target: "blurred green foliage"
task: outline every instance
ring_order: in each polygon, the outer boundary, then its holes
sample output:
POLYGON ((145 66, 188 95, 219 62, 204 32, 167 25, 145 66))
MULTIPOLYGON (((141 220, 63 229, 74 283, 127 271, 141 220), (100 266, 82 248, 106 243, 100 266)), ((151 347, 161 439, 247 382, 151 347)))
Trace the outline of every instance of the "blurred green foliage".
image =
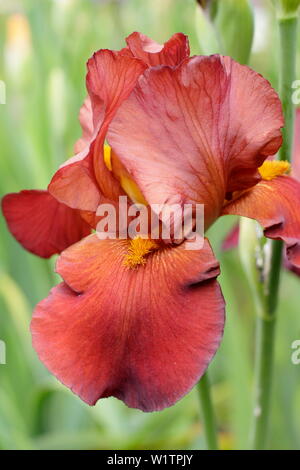
MULTIPOLYGON (((253 9, 250 0, 213 0, 206 2, 199 2, 204 8, 198 8, 196 14, 196 24, 200 45, 205 48, 210 49, 214 52, 214 48, 219 49, 222 54, 229 55, 242 64, 247 64, 249 59, 253 38, 254 29, 253 14, 253 9)), ((206 50, 205 53, 209 54, 211 50, 206 50)))
POLYGON ((278 15, 281 17, 286 17, 295 16, 300 5, 300 0, 273 0, 274 5, 277 9, 278 15))
MULTIPOLYGON (((123 38, 136 29, 161 42, 178 30, 189 35, 193 55, 201 50, 206 39, 205 30, 196 32, 195 17, 196 2, 192 0, 125 0, 121 1, 61 0, 0 0, 0 77, 7 85, 7 105, 0 105, 0 195, 22 189, 45 188, 57 166, 72 154, 73 144, 80 134, 77 114, 85 95, 85 64, 90 55, 99 48, 119 48, 123 46, 123 38)), ((7 349, 7 365, 0 365, 0 449, 192 449, 205 447, 196 390, 192 392, 175 406, 160 413, 147 414, 127 408, 114 398, 103 400, 91 409, 51 377, 38 360, 31 346, 29 325, 32 309, 59 280, 53 273, 54 259, 45 261, 25 252, 9 234, 1 216, 0 273, 0 339, 5 341, 7 349)), ((217 411, 222 448, 246 448, 252 401, 254 310, 252 298, 236 252, 221 254, 220 249, 221 240, 235 220, 228 217, 211 228, 209 236, 222 266, 221 282, 227 305, 227 319, 224 341, 210 368, 213 384, 213 395, 217 411)), ((298 449, 300 441, 300 367, 291 363, 291 343, 300 337, 299 302, 300 280, 291 274, 284 272, 277 330, 276 356, 270 448, 298 449)), ((271 3, 262 0, 256 9, 256 30, 251 65, 277 86, 277 35, 271 3)))

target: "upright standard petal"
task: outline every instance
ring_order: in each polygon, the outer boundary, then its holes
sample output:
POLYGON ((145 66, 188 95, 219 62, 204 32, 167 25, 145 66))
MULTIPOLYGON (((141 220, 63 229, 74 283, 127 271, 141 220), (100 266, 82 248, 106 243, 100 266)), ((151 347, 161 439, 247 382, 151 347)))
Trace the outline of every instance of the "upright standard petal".
POLYGON ((179 64, 190 55, 189 42, 187 36, 181 33, 174 34, 166 43, 162 45, 154 41, 145 35, 138 32, 135 32, 126 38, 126 40, 129 50, 133 56, 141 59, 149 66, 165 65, 174 66, 179 64))
POLYGON ((259 180, 257 168, 267 156, 276 152, 282 141, 280 129, 283 124, 281 106, 278 96, 265 79, 247 67, 239 65, 230 58, 218 56, 202 57, 197 56, 186 60, 176 68, 162 67, 147 70, 141 78, 128 99, 121 106, 109 129, 108 141, 149 202, 165 204, 193 202, 204 203, 206 211, 206 226, 210 225, 220 213, 226 193, 251 186, 259 180), (173 170, 170 174, 170 166, 173 170))
POLYGON ((64 251, 58 261, 57 270, 65 282, 54 288, 48 297, 36 306, 32 322, 33 345, 44 364, 63 383, 90 405, 95 404, 102 397, 114 396, 124 401, 128 406, 148 411, 160 410, 173 404, 191 389, 199 379, 212 359, 221 341, 224 322, 224 301, 218 284, 215 279, 219 272, 219 268, 208 243, 198 252, 185 250, 184 245, 174 248, 166 248, 150 253, 146 263, 134 269, 127 268, 124 264, 128 251, 129 241, 111 240, 99 241, 95 234, 64 251))
MULTIPOLYGON (((65 163, 54 176, 48 188, 55 198, 73 208, 95 212, 103 196, 109 199, 115 197, 120 190, 119 182, 113 178, 113 174, 105 167, 103 156, 103 146, 108 126, 122 102, 127 98, 135 85, 138 78, 143 72, 147 66, 141 60, 122 55, 116 52, 107 50, 99 50, 88 62, 87 87, 89 95, 93 117, 93 125, 94 129, 88 145, 77 155, 65 163)), ((83 112, 87 114, 88 108, 83 108, 83 112)))
POLYGON ((5 196, 2 200, 2 210, 10 231, 23 247, 29 251, 43 258, 47 258, 62 251, 91 233, 91 228, 80 216, 79 212, 70 208, 54 199, 47 191, 31 190, 25 190, 18 193, 12 193, 5 196))
POLYGON ((291 177, 287 176, 279 176, 270 181, 262 181, 252 188, 242 193, 240 197, 227 204, 223 210, 223 215, 231 214, 248 217, 256 220, 264 227, 264 236, 274 239, 281 239, 286 243, 288 260, 296 267, 300 267, 300 213, 299 209, 300 201, 300 183, 291 177))

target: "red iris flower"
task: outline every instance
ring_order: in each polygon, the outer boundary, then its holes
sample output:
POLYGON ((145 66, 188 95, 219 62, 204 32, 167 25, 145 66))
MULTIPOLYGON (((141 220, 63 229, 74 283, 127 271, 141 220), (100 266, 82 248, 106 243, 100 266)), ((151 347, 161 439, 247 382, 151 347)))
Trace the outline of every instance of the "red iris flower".
POLYGON ((95 228, 97 207, 105 201, 117 205, 118 197, 127 193, 132 200, 143 198, 148 204, 199 203, 205 204, 205 228, 209 227, 218 217, 227 214, 238 214, 256 218, 264 227, 266 237, 284 239, 291 262, 299 266, 300 215, 298 210, 300 183, 284 174, 287 164, 264 165, 264 160, 276 153, 281 144, 282 110, 277 94, 263 77, 229 58, 217 55, 189 57, 188 39, 182 34, 175 34, 163 47, 138 32, 127 37, 127 47, 120 51, 100 50, 88 61, 87 85, 88 97, 79 113, 84 134, 76 145, 76 155, 62 166, 54 176, 46 192, 24 192, 3 197, 3 211, 11 231, 24 247, 41 256, 63 251, 58 259, 56 269, 63 280, 35 309, 31 326, 34 347, 42 361, 57 378, 91 406, 103 397, 116 396, 129 406, 148 411, 159 410, 173 404, 190 390, 201 377, 219 347, 224 327, 224 301, 217 280, 219 265, 207 240, 200 251, 185 250, 186 240, 179 245, 156 243, 151 240, 100 240, 95 233, 86 236, 90 228, 95 228), (104 146, 105 138, 112 149, 111 154, 104 146))

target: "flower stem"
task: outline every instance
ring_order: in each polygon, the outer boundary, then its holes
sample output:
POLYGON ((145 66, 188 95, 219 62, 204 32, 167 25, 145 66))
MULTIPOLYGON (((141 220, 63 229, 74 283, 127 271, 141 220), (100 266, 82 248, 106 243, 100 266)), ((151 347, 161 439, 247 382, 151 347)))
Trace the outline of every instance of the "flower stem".
POLYGON ((279 88, 279 92, 282 103, 285 122, 285 126, 282 133, 283 137, 283 143, 279 153, 279 159, 291 161, 294 126, 294 106, 292 100, 292 85, 295 79, 296 71, 297 36, 297 32, 298 16, 285 18, 279 18, 278 22, 279 26, 280 40, 280 71, 279 75, 280 79, 279 88))
MULTIPOLYGON (((283 242, 276 240, 272 240, 268 270, 264 284, 264 293, 262 297, 262 305, 263 315, 258 315, 257 322, 257 328, 255 374, 255 401, 253 413, 254 420, 251 438, 251 447, 255 449, 264 449, 267 443, 270 406, 275 335, 276 313, 281 270, 283 242)), ((294 109, 292 101, 292 84, 295 79, 296 45, 297 29, 297 17, 278 18, 280 38, 280 92, 285 120, 285 126, 283 132, 283 143, 279 155, 280 160, 291 160, 291 152, 293 140, 294 114, 294 109)))
POLYGON ((198 384, 198 389, 202 411, 204 431, 207 447, 208 450, 218 450, 218 441, 216 428, 215 417, 213 409, 212 401, 211 396, 210 385, 208 376, 206 372, 202 377, 198 384))
POLYGON ((263 316, 258 316, 256 326, 256 339, 255 378, 255 399, 253 413, 253 426, 251 438, 251 447, 254 449, 264 449, 267 443, 271 393, 272 385, 272 375, 274 355, 275 330, 276 318, 276 310, 280 277, 282 253, 282 241, 271 241, 271 264, 268 282, 267 292, 263 301, 263 316))

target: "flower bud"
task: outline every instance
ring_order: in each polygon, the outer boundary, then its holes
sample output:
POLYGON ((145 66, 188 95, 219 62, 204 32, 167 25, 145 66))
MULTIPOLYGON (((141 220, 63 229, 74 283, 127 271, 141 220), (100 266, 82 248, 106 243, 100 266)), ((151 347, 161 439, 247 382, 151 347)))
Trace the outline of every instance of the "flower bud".
POLYGON ((214 21, 223 46, 223 53, 232 57, 240 63, 245 64, 248 62, 251 50, 254 31, 254 24, 252 6, 248 0, 221 0, 218 4, 217 14, 214 21))
POLYGON ((264 287, 265 268, 266 246, 266 240, 263 235, 262 229, 257 223, 257 222, 251 219, 240 217, 239 244, 238 248, 242 267, 248 280, 258 315, 263 315, 262 294, 264 287))
POLYGON ((248 62, 251 50, 254 30, 253 12, 250 0, 198 0, 199 7, 197 13, 197 29, 200 46, 204 53, 220 53, 225 55, 229 55, 239 62, 244 64, 248 62), (213 46, 213 51, 209 50, 208 52, 205 49, 208 41, 210 50, 213 46))

